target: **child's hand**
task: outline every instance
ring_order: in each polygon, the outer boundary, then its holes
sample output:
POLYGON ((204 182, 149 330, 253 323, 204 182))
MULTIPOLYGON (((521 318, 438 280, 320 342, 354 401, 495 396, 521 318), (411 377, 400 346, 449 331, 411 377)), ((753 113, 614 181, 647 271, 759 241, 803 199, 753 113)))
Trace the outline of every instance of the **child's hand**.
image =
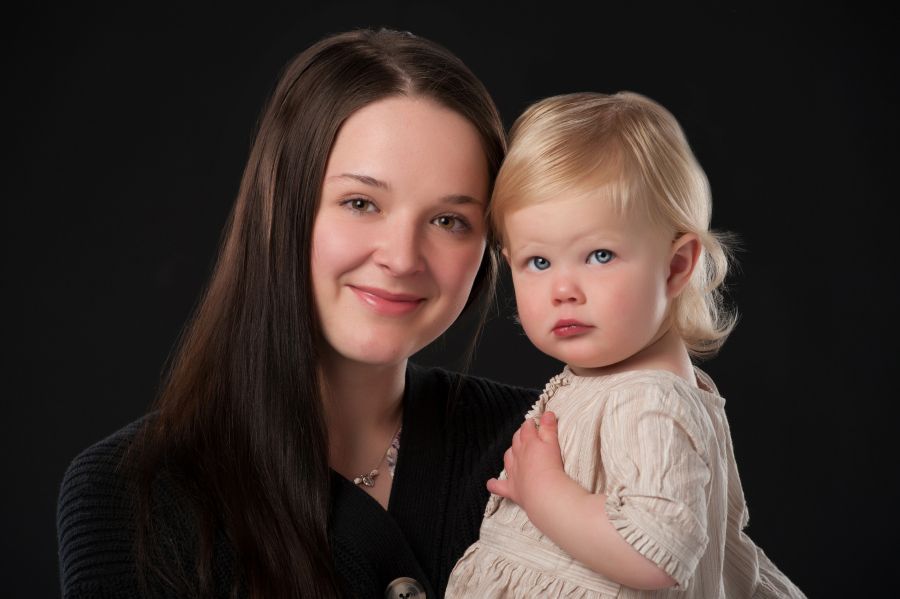
POLYGON ((516 503, 528 513, 532 501, 546 491, 547 485, 561 474, 565 475, 557 433, 557 420, 554 412, 545 412, 541 417, 539 428, 531 418, 527 419, 513 436, 512 445, 504 455, 504 465, 507 478, 503 480, 493 478, 488 481, 487 486, 489 491, 516 503))

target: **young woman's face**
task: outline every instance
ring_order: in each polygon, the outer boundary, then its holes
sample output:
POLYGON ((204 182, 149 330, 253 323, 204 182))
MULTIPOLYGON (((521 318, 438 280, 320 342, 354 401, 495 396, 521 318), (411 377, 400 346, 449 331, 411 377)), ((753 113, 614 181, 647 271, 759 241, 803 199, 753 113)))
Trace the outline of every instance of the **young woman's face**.
POLYGON ((665 320, 670 299, 668 286, 673 234, 636 218, 626 218, 616 213, 609 201, 587 194, 576 194, 570 199, 553 200, 520 208, 504 217, 504 228, 507 245, 504 251, 511 268, 520 320, 529 339, 542 351, 570 365, 575 371, 620 366, 646 349, 657 339, 665 320))
POLYGON ((484 215, 488 197, 488 171, 478 132, 463 116, 428 99, 396 96, 370 104, 350 116, 340 129, 327 164, 319 208, 313 227, 311 268, 315 300, 325 340, 334 357, 367 364, 390 365, 403 361, 444 332, 463 310, 484 252, 486 233, 484 215))

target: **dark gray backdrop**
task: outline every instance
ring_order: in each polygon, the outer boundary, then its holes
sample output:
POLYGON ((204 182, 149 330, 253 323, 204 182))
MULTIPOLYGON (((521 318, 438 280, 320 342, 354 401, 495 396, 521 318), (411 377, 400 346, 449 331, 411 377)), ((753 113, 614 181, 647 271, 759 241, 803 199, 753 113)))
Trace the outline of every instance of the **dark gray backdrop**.
MULTIPOLYGON (((757 2, 693 2, 679 8, 623 7, 598 0, 589 11, 566 3, 522 3, 519 8, 490 11, 485 4, 339 2, 327 8, 302 2, 279 8, 48 9, 6 16, 3 43, 6 150, 3 183, 3 410, 0 452, 3 464, 1 594, 6 597, 52 597, 58 593, 54 518, 59 479, 76 452, 144 413, 156 392, 160 369, 203 285, 246 157, 256 119, 283 63, 325 34, 359 26, 391 26, 434 39, 457 53, 490 88, 508 125, 533 100, 562 92, 634 90, 656 98, 679 118, 713 185, 716 227, 739 233, 745 248, 730 288, 743 319, 719 357, 706 365, 725 396, 751 516, 750 534, 811 597, 874 595, 893 564, 880 548, 892 544, 898 530, 891 517, 898 503, 893 427, 885 412, 896 396, 887 383, 896 366, 896 228, 888 214, 894 201, 898 153, 896 9, 764 7, 757 2)), ((498 314, 490 321, 471 371, 507 382, 537 386, 561 367, 532 348, 514 325, 506 281, 498 314)), ((418 359, 451 366, 471 331, 466 321, 418 359)))

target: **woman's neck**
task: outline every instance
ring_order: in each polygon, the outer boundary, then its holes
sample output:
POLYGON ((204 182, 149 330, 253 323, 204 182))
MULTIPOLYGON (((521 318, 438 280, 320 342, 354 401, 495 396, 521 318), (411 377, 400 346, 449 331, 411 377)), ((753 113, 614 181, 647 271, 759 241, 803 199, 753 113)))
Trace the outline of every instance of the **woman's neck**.
POLYGON ((334 421, 338 428, 347 427, 352 429, 362 425, 394 420, 404 391, 406 362, 385 366, 375 366, 356 363, 340 359, 322 360, 321 372, 323 399, 325 404, 326 418, 334 421))
POLYGON ((402 400, 405 384, 406 361, 397 364, 372 366, 349 361, 339 357, 331 356, 322 360, 321 369, 322 393, 326 422, 329 438, 329 462, 333 468, 348 478, 368 472, 383 455, 400 425, 402 417, 402 400))

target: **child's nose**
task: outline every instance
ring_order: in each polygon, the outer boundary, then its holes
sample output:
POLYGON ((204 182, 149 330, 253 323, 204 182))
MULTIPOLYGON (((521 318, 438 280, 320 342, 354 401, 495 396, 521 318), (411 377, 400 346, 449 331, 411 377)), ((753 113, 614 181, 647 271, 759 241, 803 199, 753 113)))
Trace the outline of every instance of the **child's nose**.
POLYGON ((585 300, 584 295, 580 287, 574 279, 568 276, 559 276, 554 283, 553 294, 552 300, 554 305, 559 305, 568 303, 579 304, 584 303, 585 300))

